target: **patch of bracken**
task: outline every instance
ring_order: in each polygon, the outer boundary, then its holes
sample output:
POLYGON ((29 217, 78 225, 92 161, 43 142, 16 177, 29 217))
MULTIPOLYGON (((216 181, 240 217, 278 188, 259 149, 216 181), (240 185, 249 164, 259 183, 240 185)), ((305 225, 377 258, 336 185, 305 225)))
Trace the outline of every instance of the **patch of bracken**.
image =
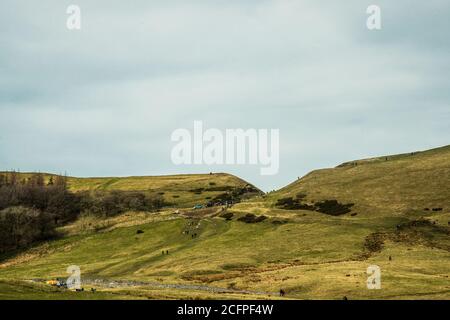
POLYGON ((264 221, 267 217, 263 215, 259 216, 254 215, 254 214, 249 213, 237 219, 239 221, 247 223, 256 223, 264 221))

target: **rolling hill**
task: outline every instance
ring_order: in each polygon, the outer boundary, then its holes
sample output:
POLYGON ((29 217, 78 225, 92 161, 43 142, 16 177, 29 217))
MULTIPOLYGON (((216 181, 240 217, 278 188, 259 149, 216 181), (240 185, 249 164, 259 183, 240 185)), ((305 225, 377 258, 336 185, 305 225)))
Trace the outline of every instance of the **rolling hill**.
MULTIPOLYGON (((235 176, 224 173, 213 173, 209 174, 187 174, 158 176, 102 177, 83 178, 67 176, 67 183, 69 191, 76 192, 100 192, 123 191, 121 192, 134 191, 161 195, 167 204, 173 207, 191 206, 198 203, 204 204, 218 196, 228 192, 237 191, 241 192, 240 196, 245 197, 260 193, 261 191, 247 182, 235 176)), ((17 173, 19 180, 25 180, 31 177, 35 173, 17 173)), ((55 178, 56 174, 42 173, 47 184, 51 177, 55 178)))
POLYGON ((246 186, 246 182, 229 175, 180 176, 168 178, 100 178, 68 180, 73 191, 105 189, 141 190, 164 193, 165 197, 180 193, 179 212, 169 209, 158 212, 129 212, 105 219, 84 217, 60 229, 61 238, 38 244, 27 250, 0 259, 0 299, 162 299, 199 298, 276 299, 281 288, 286 292, 285 299, 379 299, 450 299, 450 194, 447 186, 450 179, 450 146, 422 152, 347 162, 335 168, 314 171, 280 190, 264 195, 257 193, 228 209, 222 206, 192 211, 191 204, 209 194, 211 186, 246 186), (84 288, 97 287, 97 293, 76 293, 45 286, 44 280, 67 276, 66 268, 74 264, 80 266, 84 288), (381 290, 369 290, 366 285, 369 265, 377 265, 381 270, 381 290), (158 182, 155 188, 151 179, 158 182))
POLYGON ((450 208, 450 146, 447 146, 422 152, 418 152, 353 161, 342 164, 335 168, 318 170, 313 172, 270 195, 271 199, 275 200, 285 197, 295 197, 299 194, 306 195, 304 201, 310 203, 331 199, 335 199, 343 203, 354 203, 352 211, 362 215, 415 216, 425 214, 424 209, 443 208, 450 208))

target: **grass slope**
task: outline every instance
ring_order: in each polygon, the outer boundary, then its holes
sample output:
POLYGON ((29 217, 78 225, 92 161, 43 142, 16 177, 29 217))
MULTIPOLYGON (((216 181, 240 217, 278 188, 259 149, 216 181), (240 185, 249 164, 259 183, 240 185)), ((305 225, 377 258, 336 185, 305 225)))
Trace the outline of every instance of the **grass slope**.
MULTIPOLYGON (((0 279, 21 281, 35 279, 49 279, 66 276, 65 271, 68 265, 75 264, 81 267, 83 280, 98 279, 140 281, 145 282, 132 287, 123 286, 116 290, 88 283, 86 287, 95 286, 104 293, 127 290, 131 296, 158 298, 162 290, 168 292, 164 297, 177 298, 181 297, 224 298, 224 294, 205 289, 198 289, 192 286, 204 286, 213 288, 234 289, 235 293, 226 292, 228 297, 243 298, 263 298, 276 297, 276 292, 281 288, 285 289, 288 298, 312 298, 341 299, 344 295, 353 298, 449 298, 450 251, 419 242, 386 241, 383 250, 363 259, 365 236, 374 231, 372 221, 342 221, 341 218, 316 215, 298 218, 281 225, 273 224, 274 218, 255 224, 248 224, 234 220, 226 222, 222 217, 200 219, 199 236, 194 239, 182 233, 193 220, 180 217, 173 218, 167 213, 158 213, 163 216, 159 221, 135 226, 114 228, 110 231, 72 236, 41 245, 16 258, 17 263, 4 264, 0 269, 0 279), (383 290, 366 290, 366 269, 371 263, 381 266, 383 290), (154 283, 176 287, 155 287, 154 283), (143 230, 143 234, 136 234, 137 230, 143 230), (163 250, 169 250, 169 254, 162 254, 163 250)), ((391 230, 391 222, 382 219, 376 227, 391 230)))
POLYGON ((352 211, 362 215, 415 216, 420 216, 424 214, 424 208, 450 208, 450 146, 427 151, 393 156, 389 156, 348 162, 335 168, 318 170, 311 172, 299 180, 270 195, 269 199, 275 200, 285 197, 294 197, 301 192, 307 195, 306 200, 310 202, 331 199, 336 199, 343 203, 354 203, 355 205, 352 211))
MULTIPOLYGON (((61 229, 66 235, 60 239, 44 243, 0 262, 0 299, 17 298, 34 299, 43 297, 53 299, 77 298, 82 299, 136 299, 221 298, 254 299, 279 298, 276 293, 281 289, 286 290, 286 299, 341 299, 345 296, 351 299, 450 299, 450 197, 448 188, 450 160, 450 148, 446 147, 422 153, 359 161, 357 165, 347 163, 336 168, 315 171, 290 185, 266 196, 257 196, 234 206, 226 212, 233 215, 230 220, 202 211, 174 214, 169 210, 157 213, 132 212, 105 220, 93 220, 88 222, 101 228, 80 228, 85 222, 81 220, 61 229), (299 192, 307 194, 307 202, 331 199, 355 203, 351 213, 335 216, 307 210, 285 210, 274 207, 276 200, 288 196, 296 196, 299 192), (72 264, 80 265, 86 288, 93 286, 99 289, 97 294, 60 292, 48 288, 32 279, 43 280, 66 276, 65 269, 72 264), (382 290, 367 290, 367 266, 374 264, 381 268, 382 290), (249 213, 267 217, 263 222, 245 223, 237 219, 249 213), (442 211, 423 211, 425 207, 443 207, 442 211), (115 280, 113 287, 107 284, 115 280)), ((115 183, 107 184, 107 188, 118 187, 115 183)), ((186 183, 183 190, 195 188, 186 183)), ((88 185, 98 188, 97 182, 88 185)))
MULTIPOLYGON (((154 176, 116 177, 81 178, 75 177, 68 177, 68 186, 69 190, 74 192, 89 191, 136 191, 162 195, 167 203, 177 207, 190 206, 199 203, 203 204, 217 196, 229 190, 236 188, 245 188, 249 183, 233 175, 222 173, 215 173, 213 174, 193 174, 154 176)), ((28 179, 34 173, 19 173, 19 180, 28 179)), ((45 173, 44 178, 46 182, 54 175, 45 173)))

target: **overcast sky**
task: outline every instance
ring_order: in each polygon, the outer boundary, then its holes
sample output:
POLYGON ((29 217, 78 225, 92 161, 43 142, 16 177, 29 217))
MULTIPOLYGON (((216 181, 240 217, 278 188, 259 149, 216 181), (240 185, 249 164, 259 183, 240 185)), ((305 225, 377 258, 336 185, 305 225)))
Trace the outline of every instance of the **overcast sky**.
POLYGON ((276 189, 315 169, 335 166, 344 161, 372 156, 413 151, 450 144, 450 2, 446 0, 415 1, 407 0, 334 1, 264 0, 95 1, 81 0, 30 1, 2 0, 0 4, 0 169, 19 169, 23 171, 64 172, 76 176, 108 176, 151 175, 219 171, 233 173, 246 179, 264 190, 276 189), (171 133, 178 128, 193 129, 193 120, 202 120, 205 128, 270 128, 280 129, 280 171, 276 176, 261 176, 259 166, 177 166, 171 163, 171 133), (382 12, 382 31, 369 31, 366 27, 366 8, 372 4, 380 5, 382 12), (69 31, 66 27, 66 9, 71 3, 81 7, 81 31, 69 31))

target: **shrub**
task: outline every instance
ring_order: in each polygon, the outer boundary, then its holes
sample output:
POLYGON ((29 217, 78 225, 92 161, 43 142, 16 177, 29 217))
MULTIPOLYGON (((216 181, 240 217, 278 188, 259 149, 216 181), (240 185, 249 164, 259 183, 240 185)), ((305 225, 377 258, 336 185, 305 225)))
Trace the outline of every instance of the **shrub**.
POLYGON ((317 202, 312 205, 305 203, 301 203, 306 196, 306 194, 298 193, 295 199, 292 197, 288 197, 282 198, 277 200, 275 206, 282 209, 291 210, 305 210, 321 212, 322 213, 336 216, 344 214, 350 212, 351 210, 350 208, 354 205, 353 203, 343 204, 340 203, 336 200, 326 200, 319 202, 317 202))
POLYGON ((340 203, 336 200, 324 200, 326 201, 316 202, 315 205, 317 208, 316 210, 319 212, 335 216, 345 214, 351 211, 350 207, 351 208, 354 204, 352 203, 346 204, 342 204, 340 203))
POLYGON ((113 191, 111 192, 97 192, 93 194, 83 194, 82 206, 82 210, 87 211, 97 216, 113 216, 128 211, 152 211, 160 209, 164 204, 163 196, 157 195, 149 195, 138 192, 113 191))
POLYGON ((280 208, 288 210, 295 210, 299 209, 300 203, 299 201, 294 199, 291 197, 288 197, 284 198, 278 199, 275 205, 280 208))
POLYGON ((365 239, 364 248, 370 252, 378 252, 382 250, 383 249, 384 241, 384 235, 381 233, 373 233, 368 235, 365 239))
POLYGON ((264 221, 267 217, 263 215, 259 216, 254 216, 256 215, 252 214, 249 213, 244 216, 237 219, 239 221, 241 221, 247 223, 256 223, 264 221))
POLYGON ((33 242, 39 240, 45 240, 55 235, 54 226, 49 215, 38 210, 20 206, 18 207, 10 207, 1 211, 0 212, 0 252, 4 252, 15 249, 27 246, 33 242))
POLYGON ((221 213, 220 217, 225 218, 227 220, 231 220, 231 219, 234 215, 234 214, 230 212, 226 212, 222 214, 221 213))

